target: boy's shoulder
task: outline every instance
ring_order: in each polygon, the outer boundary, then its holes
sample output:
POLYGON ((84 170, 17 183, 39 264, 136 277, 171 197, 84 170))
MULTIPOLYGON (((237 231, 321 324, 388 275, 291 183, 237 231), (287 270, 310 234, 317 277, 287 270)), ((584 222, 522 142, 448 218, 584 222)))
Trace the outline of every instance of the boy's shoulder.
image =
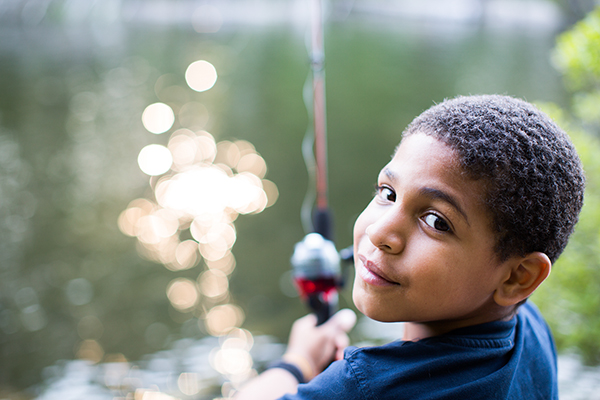
POLYGON ((549 329, 541 313, 538 308, 534 303, 530 301, 526 301, 523 305, 519 307, 518 311, 518 315, 522 320, 537 324, 536 325, 536 329, 544 330, 545 331, 549 329))
POLYGON ((553 399, 557 397, 556 354, 551 334, 542 316, 533 304, 527 302, 519 308, 517 316, 509 321, 497 321, 456 330, 447 334, 414 342, 397 341, 381 346, 347 349, 344 362, 366 392, 371 392, 375 398, 395 398, 392 393, 400 396, 408 390, 417 398, 429 399, 440 398, 481 398, 491 399, 534 398, 553 399), (535 397, 529 396, 531 390, 541 390, 535 397))

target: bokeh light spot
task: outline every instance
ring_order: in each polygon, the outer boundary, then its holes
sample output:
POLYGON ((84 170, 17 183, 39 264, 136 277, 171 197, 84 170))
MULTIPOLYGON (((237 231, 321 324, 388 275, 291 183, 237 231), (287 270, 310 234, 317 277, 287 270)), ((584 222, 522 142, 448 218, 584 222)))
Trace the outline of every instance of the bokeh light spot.
POLYGON ((138 164, 141 170, 148 175, 155 176, 163 174, 169 170, 173 162, 173 159, 169 149, 161 145, 155 144, 149 144, 140 151, 138 158, 138 164))
POLYGON ((182 129, 175 132, 168 142, 168 148, 172 154, 173 162, 180 170, 188 166, 190 166, 194 163, 198 149, 197 145, 192 132, 186 129, 182 129))
POLYGON ((232 224, 223 221, 215 222, 209 225, 203 225, 199 222, 199 218, 196 218, 191 227, 191 233, 198 242, 204 244, 213 244, 217 246, 221 244, 228 249, 232 247, 236 239, 236 234, 235 229, 232 224))
POLYGON ((197 161, 204 162, 212 163, 215 159, 217 152, 217 148, 216 143, 213 136, 209 133, 205 131, 200 131, 197 136, 196 141, 200 155, 199 159, 197 155, 197 161))
POLYGON ((138 238, 141 241, 148 244, 159 244, 163 239, 167 238, 176 233, 179 226, 176 220, 166 220, 161 217, 158 212, 154 214, 141 217, 137 222, 135 231, 138 238))
POLYGON ((228 176, 219 168, 212 166, 204 166, 202 167, 195 167, 176 175, 168 181, 163 182, 158 185, 155 191, 157 200, 161 206, 186 213, 193 216, 208 213, 220 213, 226 208, 229 188, 228 176))
POLYGON ((94 363, 97 363, 101 361, 104 355, 104 351, 98 342, 94 340, 85 340, 81 342, 76 353, 77 358, 90 361, 94 363))
POLYGON ((187 310, 195 306, 198 300, 198 293, 195 283, 185 278, 177 278, 170 282, 167 288, 167 295, 173 307, 181 311, 187 310))
POLYGON ((168 104, 160 103, 154 103, 148 106, 147 106, 142 115, 142 122, 145 128, 150 132, 156 134, 160 134, 169 130, 172 126, 175 120, 174 112, 168 104))
POLYGON ((180 400, 167 394, 156 390, 145 389, 137 388, 134 394, 133 400, 180 400))
POLYGON ((176 270, 182 270, 191 268, 196 265, 198 258, 198 250, 197 243, 192 240, 185 240, 177 245, 175 252, 175 259, 177 263, 176 270))
POLYGON ((227 252, 222 258, 215 260, 206 260, 206 264, 209 269, 213 269, 221 271, 227 275, 231 274, 234 270, 236 266, 236 261, 234 256, 231 252, 227 252))
POLYGON ((167 209, 160 209, 156 211, 151 215, 158 221, 157 227, 158 229, 158 235, 164 238, 167 238, 176 234, 179 228, 179 222, 177 214, 171 210, 167 209))
POLYGON ((201 293, 205 296, 212 298, 223 296, 228 291, 229 285, 228 279, 225 273, 219 270, 209 270, 204 272, 199 276, 198 281, 201 293))
POLYGON ((226 163, 229 167, 234 168, 237 164, 241 156, 239 147, 236 144, 229 141, 222 141, 217 144, 218 156, 216 161, 219 162, 226 163))
POLYGON ((65 289, 68 300, 74 305, 78 306, 88 304, 91 300, 93 296, 93 289, 91 283, 87 279, 83 278, 76 278, 69 281, 65 289))
POLYGON ((254 338, 251 332, 245 329, 237 328, 230 331, 227 335, 225 340, 223 341, 222 348, 243 348, 249 351, 253 346, 254 342, 254 338))
POLYGON ((119 216, 118 221, 118 225, 121 232, 128 236, 136 236, 136 230, 135 228, 140 218, 146 214, 141 208, 137 207, 131 207, 123 211, 119 216))
POLYGON ((243 323, 244 317, 244 313, 239 307, 232 304, 227 304, 223 305, 219 305, 214 307, 207 313, 205 322, 207 330, 212 336, 221 336, 226 334, 235 328, 238 328, 243 323))
POLYGON ((259 178, 263 178, 267 171, 266 164, 263 158, 259 155, 255 153, 250 153, 242 156, 239 160, 237 164, 236 169, 240 172, 249 172, 259 177, 259 178))
POLYGON ((213 362, 214 368, 219 372, 226 375, 237 375, 246 374, 251 370, 253 363, 252 357, 247 350, 240 348, 222 348, 216 352, 213 362))
POLYGON ((232 192, 229 198, 229 206, 238 212, 244 214, 248 214, 253 212, 262 211, 261 207, 262 203, 261 199, 266 196, 262 188, 262 183, 259 178, 252 174, 244 172, 236 175, 232 180, 235 182, 232 186, 232 192))
POLYGON ((185 73, 185 78, 187 83, 190 88, 196 91, 201 92, 211 89, 217 81, 217 72, 214 66, 210 62, 203 60, 198 60, 189 65, 185 73))
POLYGON ((266 196, 267 194, 268 201, 266 206, 269 207, 273 205, 277 200, 279 196, 279 192, 277 187, 275 183, 269 180, 263 179, 262 181, 263 191, 264 189, 266 196))
POLYGON ((222 242, 214 242, 209 244, 205 244, 199 243, 199 249, 201 254, 206 261, 215 261, 220 259, 224 257, 230 250, 224 246, 222 242))
POLYGON ((181 373, 178 378, 177 383, 179 390, 184 394, 188 396, 192 396, 197 394, 200 390, 199 385, 199 378, 197 374, 193 373, 181 373))

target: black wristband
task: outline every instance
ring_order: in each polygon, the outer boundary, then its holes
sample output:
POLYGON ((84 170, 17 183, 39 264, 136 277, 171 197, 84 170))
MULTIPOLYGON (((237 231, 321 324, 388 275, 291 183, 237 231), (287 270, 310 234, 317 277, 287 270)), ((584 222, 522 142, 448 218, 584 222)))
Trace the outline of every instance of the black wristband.
POLYGON ((279 368, 284 369, 292 374, 296 379, 300 383, 306 383, 304 376, 300 369, 296 365, 286 362, 282 360, 278 360, 269 365, 266 369, 279 368))

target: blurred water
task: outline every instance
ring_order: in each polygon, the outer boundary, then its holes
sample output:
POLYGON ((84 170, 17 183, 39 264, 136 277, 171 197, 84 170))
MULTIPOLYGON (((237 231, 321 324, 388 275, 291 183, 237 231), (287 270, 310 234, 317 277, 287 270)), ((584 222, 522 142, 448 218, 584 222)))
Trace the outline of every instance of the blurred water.
MULTIPOLYGON (((172 349, 146 356, 143 362, 137 364, 123 363, 93 364, 86 361, 69 361, 50 368, 54 375, 36 389, 40 393, 35 397, 39 400, 118 399, 124 398, 179 399, 195 399, 200 400, 226 397, 235 386, 222 384, 227 382, 227 376, 219 373, 214 367, 215 354, 220 347, 217 338, 206 338, 199 340, 184 340, 174 343, 172 349)), ((585 367, 576 355, 565 354, 558 357, 558 368, 559 398, 565 400, 592 400, 600 398, 600 367, 585 367)), ((400 324, 384 324, 362 317, 359 322, 356 329, 364 340, 365 345, 390 341, 397 337, 401 329, 400 324)), ((275 338, 268 336, 257 336, 251 351, 255 361, 254 368, 260 372, 272 361, 283 355, 284 347, 275 338)))

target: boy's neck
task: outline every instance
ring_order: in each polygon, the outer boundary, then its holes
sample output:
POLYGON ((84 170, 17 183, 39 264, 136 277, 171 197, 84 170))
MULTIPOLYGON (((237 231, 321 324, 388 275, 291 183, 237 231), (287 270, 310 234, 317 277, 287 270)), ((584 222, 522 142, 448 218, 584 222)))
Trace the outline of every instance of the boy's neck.
POLYGON ((495 313, 488 316, 488 318, 479 318, 455 321, 419 322, 407 322, 404 324, 403 341, 416 341, 427 338, 441 335, 456 329, 472 326, 495 321, 506 321, 511 319, 516 312, 517 308, 512 306, 511 308, 503 310, 504 312, 495 313))

